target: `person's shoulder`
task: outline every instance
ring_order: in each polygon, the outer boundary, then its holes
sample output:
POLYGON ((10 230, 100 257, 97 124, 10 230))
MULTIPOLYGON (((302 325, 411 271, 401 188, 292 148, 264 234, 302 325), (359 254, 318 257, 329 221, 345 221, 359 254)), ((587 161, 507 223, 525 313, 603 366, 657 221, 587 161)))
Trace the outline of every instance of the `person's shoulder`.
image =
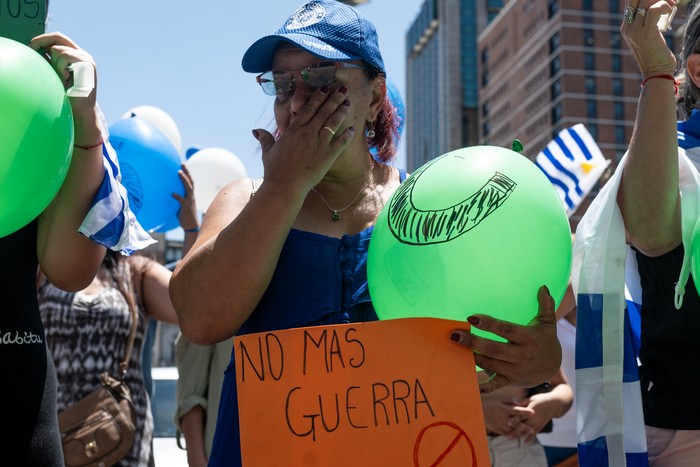
POLYGON ((245 204, 252 198, 262 183, 262 178, 258 179, 248 178, 242 178, 229 183, 221 189, 215 199, 215 201, 226 201, 238 204, 245 204))

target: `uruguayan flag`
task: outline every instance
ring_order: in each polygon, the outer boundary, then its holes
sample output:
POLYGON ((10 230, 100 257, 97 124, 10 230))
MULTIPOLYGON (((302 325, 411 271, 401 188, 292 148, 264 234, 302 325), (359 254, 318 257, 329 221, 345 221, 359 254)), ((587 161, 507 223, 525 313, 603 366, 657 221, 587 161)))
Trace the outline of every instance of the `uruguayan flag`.
POLYGON ((102 146, 104 174, 103 182, 93 200, 90 209, 78 231, 95 242, 113 250, 128 255, 155 242, 138 222, 129 207, 127 192, 121 181, 120 171, 116 153, 109 142, 109 136, 105 119, 100 111, 101 130, 104 142, 102 146))
MULTIPOLYGON (((641 322, 640 316, 641 294, 635 256, 626 244, 623 220, 617 204, 617 195, 626 159, 625 155, 614 174, 591 204, 578 227, 574 244, 574 257, 572 271, 572 284, 578 301, 576 357, 576 399, 579 464, 583 466, 648 466, 648 461, 637 357, 640 344, 641 322)), ((676 303, 679 307, 689 275, 689 261, 690 243, 696 220, 700 217, 700 175, 690 159, 700 152, 700 148, 684 149, 679 147, 679 164, 682 224, 682 238, 686 254, 676 290, 676 303)))
POLYGON ((593 138, 583 124, 578 124, 570 128, 561 131, 537 156, 535 162, 550 180, 561 199, 569 216, 575 212, 581 202, 588 194, 609 165, 610 161, 604 157, 593 138))

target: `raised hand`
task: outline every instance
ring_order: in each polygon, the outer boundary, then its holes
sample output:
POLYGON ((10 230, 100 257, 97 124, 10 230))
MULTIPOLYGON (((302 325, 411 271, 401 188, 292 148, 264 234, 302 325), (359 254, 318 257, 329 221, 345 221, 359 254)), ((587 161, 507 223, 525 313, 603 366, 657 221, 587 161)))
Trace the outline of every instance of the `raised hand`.
POLYGON ((197 210, 194 194, 194 185, 193 180, 185 164, 181 164, 181 168, 178 172, 178 176, 182 182, 185 192, 185 197, 181 196, 177 193, 172 193, 172 195, 180 204, 180 208, 178 214, 178 219, 181 227, 186 231, 193 231, 197 229, 199 225, 197 210))
POLYGON ((656 2, 649 0, 628 0, 626 18, 622 21, 621 32, 639 67, 644 77, 660 75, 674 75, 676 68, 676 59, 673 53, 668 47, 666 42, 657 25, 661 15, 671 13, 676 0, 661 0, 656 2), (632 18, 631 22, 627 18, 632 18))
MULTIPOLYGON (((55 32, 40 35, 32 39, 29 46, 35 50, 43 49, 46 54, 45 56, 61 80, 66 90, 73 85, 73 75, 69 67, 73 64, 79 62, 89 62, 96 71, 96 65, 91 55, 81 48, 68 37, 59 32, 55 32)), ((86 118, 91 120, 94 118, 96 99, 96 87, 87 97, 71 97, 71 105, 76 122, 86 118)))
POLYGON ((266 182, 276 182, 302 184, 301 191, 306 193, 321 180, 338 156, 352 139, 355 131, 353 127, 340 128, 344 122, 351 104, 347 99, 348 87, 344 85, 337 89, 320 88, 313 93, 297 114, 291 117, 287 126, 277 140, 268 131, 261 129, 253 130, 253 134, 260 141, 266 182))
POLYGON ((473 334, 466 330, 455 330, 450 336, 452 340, 473 350, 476 364, 487 372, 491 377, 480 385, 481 392, 489 392, 507 385, 513 385, 523 387, 533 387, 547 380, 557 373, 561 363, 561 348, 556 332, 556 321, 554 301, 545 285, 537 291, 538 313, 528 325, 519 325, 480 314, 467 318, 471 325, 481 330, 490 332, 504 338, 507 342, 499 342, 473 334))

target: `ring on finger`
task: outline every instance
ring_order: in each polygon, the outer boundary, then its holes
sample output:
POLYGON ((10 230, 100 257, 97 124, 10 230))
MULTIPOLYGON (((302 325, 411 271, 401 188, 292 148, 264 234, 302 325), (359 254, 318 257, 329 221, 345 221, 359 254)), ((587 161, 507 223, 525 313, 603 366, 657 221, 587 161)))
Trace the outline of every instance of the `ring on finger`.
POLYGON ((636 10, 634 8, 630 7, 625 7, 624 12, 624 17, 625 21, 629 24, 633 22, 635 18, 636 14, 636 10))
POLYGON ((334 137, 336 133, 333 129, 328 126, 325 126, 321 129, 326 130, 331 133, 332 136, 334 137))
POLYGON ((636 14, 641 15, 639 16, 645 17, 647 13, 647 10, 644 8, 637 8, 636 10, 636 14))

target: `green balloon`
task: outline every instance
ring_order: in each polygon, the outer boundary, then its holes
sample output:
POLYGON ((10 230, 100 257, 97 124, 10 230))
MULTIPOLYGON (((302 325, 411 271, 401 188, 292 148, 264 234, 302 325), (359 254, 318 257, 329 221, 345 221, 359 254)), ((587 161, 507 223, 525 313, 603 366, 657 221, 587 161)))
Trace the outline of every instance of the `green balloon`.
MULTIPOLYGON (((690 255, 690 272, 697 291, 700 295, 700 219, 698 219, 695 224, 694 231, 691 238, 690 255)), ((685 287, 688 287, 687 283, 685 287)))
MULTIPOLYGON (((537 166, 524 156, 505 148, 486 146, 476 146, 453 151, 428 162, 404 181, 381 211, 371 237, 367 263, 370 294, 379 318, 431 317, 465 321, 469 315, 480 313, 520 324, 528 324, 538 311, 537 292, 540 286, 547 285, 557 304, 562 300, 568 284, 572 257, 572 243, 569 223, 563 206, 550 182, 537 166)), ((474 333, 503 341, 495 335, 474 329, 474 333)))
POLYGON ((70 165, 74 135, 72 111, 62 83, 49 63, 34 50, 13 40, 0 37, 0 237, 8 235, 29 223, 47 207, 61 186, 70 165))

